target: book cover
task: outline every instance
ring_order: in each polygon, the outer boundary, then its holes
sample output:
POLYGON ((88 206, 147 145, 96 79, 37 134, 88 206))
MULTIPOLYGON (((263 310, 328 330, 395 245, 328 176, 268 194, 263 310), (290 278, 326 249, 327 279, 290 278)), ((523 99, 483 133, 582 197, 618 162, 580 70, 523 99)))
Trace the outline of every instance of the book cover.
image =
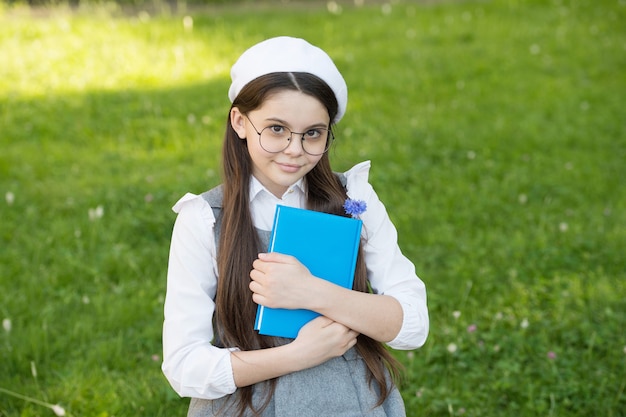
MULTIPOLYGON (((325 279, 346 288, 352 288, 362 225, 361 220, 349 217, 345 217, 314 211, 277 205, 269 245, 268 252, 278 252, 296 257, 314 276, 325 279)), ((301 309, 297 310, 276 309, 258 305, 255 329, 265 335, 295 338, 302 326, 320 314, 315 312, 301 309)))

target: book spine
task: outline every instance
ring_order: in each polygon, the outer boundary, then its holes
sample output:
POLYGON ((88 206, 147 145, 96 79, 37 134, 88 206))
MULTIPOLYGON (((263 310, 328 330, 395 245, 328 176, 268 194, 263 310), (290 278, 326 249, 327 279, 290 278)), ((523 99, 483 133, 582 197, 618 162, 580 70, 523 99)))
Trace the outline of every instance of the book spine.
POLYGON ((352 257, 352 269, 351 267, 352 274, 350 282, 349 289, 352 289, 354 284, 354 276, 356 269, 356 264, 358 256, 358 253, 360 245, 362 226, 362 220, 357 219, 356 235, 357 235, 355 239, 356 243, 354 249, 354 253, 352 257))
MULTIPOLYGON (((272 233, 270 236, 270 240, 268 246, 268 252, 273 252, 274 248, 275 234, 276 236, 277 229, 276 225, 278 221, 280 215, 281 205, 277 205, 273 223, 272 228, 272 233)), ((262 326, 263 316, 264 311, 265 307, 262 305, 258 305, 257 310, 257 314, 255 319, 254 330, 260 330, 262 326)))

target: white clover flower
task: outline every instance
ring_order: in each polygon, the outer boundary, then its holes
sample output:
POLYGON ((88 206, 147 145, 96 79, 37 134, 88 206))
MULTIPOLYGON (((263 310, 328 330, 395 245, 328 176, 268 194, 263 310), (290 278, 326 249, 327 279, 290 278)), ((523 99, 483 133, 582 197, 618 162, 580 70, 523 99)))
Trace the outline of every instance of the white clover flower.
POLYGON ((65 409, 59 405, 58 404, 56 405, 52 405, 51 408, 53 412, 54 412, 56 416, 65 416, 66 414, 65 409))
POLYGON ((456 344, 454 343, 450 343, 449 345, 448 343, 447 349, 449 353, 455 353, 457 350, 458 349, 456 344))
POLYGON ((190 16, 185 16, 183 19, 183 26, 185 30, 185 31, 189 32, 193 30, 193 18, 190 16))
POLYGON ((455 319, 459 319, 461 315, 461 312, 457 310, 455 312, 454 310, 452 314, 455 319))
POLYGON ((524 329, 528 328, 529 324, 529 322, 527 318, 524 318, 520 324, 520 326, 523 330, 524 329))
POLYGON ((327 10, 332 14, 338 15, 341 14, 342 10, 341 6, 336 2, 334 1, 329 1, 327 4, 327 10))
POLYGON ((6 202, 8 205, 12 205, 13 204, 15 200, 15 196, 13 192, 9 191, 7 193, 6 191, 5 198, 6 202))
POLYGON ((521 204, 526 204, 528 200, 528 196, 527 195, 522 193, 518 197, 518 202, 521 204))
POLYGON ((88 210, 89 220, 94 221, 103 217, 104 213, 104 209, 102 205, 99 205, 95 208, 91 208, 88 210))
POLYGON ((143 23, 148 22, 150 19, 150 14, 146 11, 140 11, 138 15, 138 19, 143 23))
POLYGON ((12 323, 10 319, 9 318, 5 318, 2 322, 2 326, 3 328, 7 333, 11 331, 12 327, 12 323))

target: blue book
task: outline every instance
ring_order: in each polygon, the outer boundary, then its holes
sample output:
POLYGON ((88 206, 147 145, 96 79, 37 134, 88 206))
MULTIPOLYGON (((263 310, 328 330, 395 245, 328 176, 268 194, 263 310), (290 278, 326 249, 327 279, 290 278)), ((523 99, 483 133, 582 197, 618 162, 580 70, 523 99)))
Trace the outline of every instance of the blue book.
MULTIPOLYGON (((296 257, 316 277, 325 279, 346 288, 352 289, 362 225, 360 219, 277 205, 268 251, 282 253, 296 257)), ((301 309, 295 310, 271 308, 259 305, 255 322, 255 328, 260 334, 290 338, 295 338, 301 327, 320 314, 312 311, 301 309)))

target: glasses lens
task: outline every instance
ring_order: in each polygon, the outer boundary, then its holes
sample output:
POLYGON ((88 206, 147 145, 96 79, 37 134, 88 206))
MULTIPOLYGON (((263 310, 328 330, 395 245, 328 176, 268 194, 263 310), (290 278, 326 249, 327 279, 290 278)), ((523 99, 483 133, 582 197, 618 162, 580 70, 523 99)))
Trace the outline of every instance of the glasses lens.
POLYGON ((308 131, 303 135, 303 145, 304 151, 312 155, 320 155, 327 151, 331 143, 330 138, 330 131, 324 128, 316 128, 308 131))
POLYGON ((265 151, 273 153, 277 153, 282 151, 289 146, 289 139, 292 133, 287 129, 280 126, 268 126, 261 131, 260 138, 259 137, 261 146, 265 151))
POLYGON ((323 128, 317 128, 311 129, 303 133, 292 133, 288 128, 281 126, 268 126, 262 130, 259 138, 261 147, 267 152, 276 153, 283 151, 289 146, 291 138, 295 135, 299 135, 301 140, 303 151, 311 155, 320 155, 326 152, 329 148, 333 140, 333 136, 330 130, 323 128))

